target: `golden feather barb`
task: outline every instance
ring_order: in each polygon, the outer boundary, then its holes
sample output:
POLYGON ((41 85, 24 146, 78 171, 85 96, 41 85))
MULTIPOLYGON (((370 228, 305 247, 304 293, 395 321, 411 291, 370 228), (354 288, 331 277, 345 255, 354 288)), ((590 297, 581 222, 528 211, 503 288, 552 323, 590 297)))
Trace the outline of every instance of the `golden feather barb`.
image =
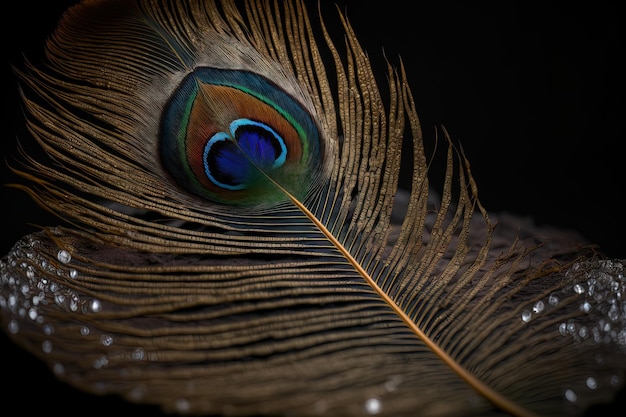
POLYGON ((15 170, 29 185, 20 185, 35 201, 64 220, 64 226, 46 228, 21 239, 0 263, 0 301, 2 325, 13 341, 44 361, 60 379, 86 392, 114 395, 182 414, 297 415, 520 415, 581 415, 590 404, 609 400, 622 384, 625 360, 624 264, 583 250, 577 242, 525 243, 544 230, 510 227, 502 216, 497 227, 479 201, 468 163, 443 131, 445 174, 438 199, 427 179, 429 164, 413 99, 403 68, 388 67, 388 102, 383 98, 368 59, 347 20, 338 12, 345 43, 336 45, 326 26, 307 13, 303 2, 147 1, 86 1, 68 10, 47 45, 47 66, 28 64, 19 71, 28 130, 46 155, 39 159, 23 146, 24 167, 15 170), (411 155, 409 190, 398 189, 401 168, 404 154, 411 155))

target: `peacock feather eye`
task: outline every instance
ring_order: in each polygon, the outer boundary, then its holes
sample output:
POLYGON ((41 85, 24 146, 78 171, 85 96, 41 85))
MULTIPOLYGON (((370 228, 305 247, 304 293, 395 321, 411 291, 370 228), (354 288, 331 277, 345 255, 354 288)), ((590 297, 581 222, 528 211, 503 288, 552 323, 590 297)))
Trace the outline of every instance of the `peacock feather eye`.
POLYGON ((309 112, 295 99, 266 78, 252 72, 209 68, 198 68, 183 79, 165 108, 161 125, 161 155, 164 166, 176 181, 187 190, 215 202, 234 204, 254 204, 258 202, 275 202, 284 200, 286 196, 282 189, 299 196, 305 195, 311 177, 320 164, 321 145, 317 126, 309 112))

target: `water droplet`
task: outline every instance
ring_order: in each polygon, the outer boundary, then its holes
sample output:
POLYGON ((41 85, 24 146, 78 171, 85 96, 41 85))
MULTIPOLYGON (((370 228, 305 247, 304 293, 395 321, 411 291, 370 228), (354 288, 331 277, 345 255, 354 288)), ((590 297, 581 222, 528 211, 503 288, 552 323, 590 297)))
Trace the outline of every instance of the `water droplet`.
POLYGON ((577 401, 577 397, 576 393, 572 390, 571 389, 567 389, 565 392, 565 398, 569 401, 573 403, 577 401))
POLYGON ((533 309, 533 313, 539 313, 543 311, 544 309, 544 305, 543 301, 539 300, 534 306, 533 309))
POLYGON ((61 375, 65 373, 65 370, 63 365, 59 363, 55 363, 53 367, 53 372, 57 375, 61 375))
POLYGON ((529 310, 524 310, 522 313, 521 317, 522 321, 527 322, 529 322, 531 318, 532 314, 529 310))
POLYGON ((8 324, 8 329, 9 333, 14 334, 18 333, 19 329, 19 325, 17 321, 15 320, 10 320, 8 324))
POLYGON ((48 336, 54 333, 54 327, 50 324, 45 324, 42 328, 43 333, 48 336))
POLYGON ((590 303, 587 301, 585 301, 580 307, 581 311, 585 312, 589 312, 590 311, 592 307, 590 303))
POLYGON ((90 304, 90 308, 92 312, 96 313, 101 311, 102 310, 102 306, 99 300, 95 299, 93 299, 90 304))
POLYGON ((566 336, 567 334, 567 324, 565 323, 561 323, 559 326, 559 332, 562 336, 566 336))
POLYGON ((72 279, 76 279, 78 276, 78 271, 74 269, 70 269, 69 274, 70 278, 72 279))
POLYGON ((610 379, 610 384, 613 386, 618 386, 620 383, 620 377, 617 375, 612 375, 610 379))
POLYGON ((600 331, 597 327, 593 327, 591 331, 593 336, 593 339, 595 343, 600 343, 601 339, 601 335, 600 331))
POLYGON ((86 326, 82 326, 80 329, 80 334, 84 336, 85 336, 89 335, 90 331, 90 329, 86 326))
POLYGON ((64 250, 59 250, 57 254, 57 258, 59 261, 60 262, 64 264, 69 263, 71 259, 71 255, 68 251, 64 250))
POLYGON ((596 283, 597 281, 594 279, 590 279, 587 281, 588 287, 588 289, 587 294, 591 296, 594 294, 596 283))
POLYGON ((28 317, 32 320, 36 320, 38 313, 36 309, 34 308, 30 308, 28 312, 28 317))
POLYGON ((134 350, 131 355, 133 360, 143 360, 145 357, 145 352, 142 348, 138 348, 134 350))
POLYGON ((65 302, 65 296, 62 294, 56 294, 54 298, 55 303, 59 306, 63 306, 65 302))
POLYGON ((377 414, 381 412, 382 410, 382 402, 377 398, 369 398, 365 403, 365 409, 368 414, 377 414))
POLYGON ((589 389, 594 390, 598 387, 598 384, 595 378, 591 377, 587 377, 586 380, 586 384, 589 389))
POLYGON ((580 337, 584 339, 588 337, 588 331, 587 327, 583 326, 579 329, 578 333, 580 337))
POLYGON ((108 335, 104 335, 101 337, 101 341, 104 346, 111 346, 113 342, 113 340, 112 336, 108 335))
POLYGON ((79 306, 79 300, 77 295, 75 294, 71 294, 71 298, 69 303, 69 307, 71 311, 77 311, 79 306))
POLYGON ((548 303, 553 306, 557 305, 559 301, 559 300, 556 294, 551 294, 548 299, 548 303))
POLYGON ((138 401, 142 399, 145 395, 146 391, 146 387, 143 385, 138 385, 131 390, 129 394, 130 398, 135 400, 138 401))
POLYGON ((398 375, 393 375, 386 381, 384 385, 386 390, 389 392, 395 391, 400 383, 401 383, 403 379, 402 376, 398 375))
POLYGON ((578 293, 576 294, 581 294, 585 292, 585 291, 584 287, 580 284, 575 284, 573 288, 574 292, 578 293))
POLYGON ((101 357, 95 360, 93 364, 93 367, 96 369, 101 369, 101 368, 106 366, 109 362, 107 357, 105 356, 101 356, 101 357))
POLYGON ((178 412, 184 413, 188 411, 190 407, 189 401, 186 399, 182 399, 182 398, 177 400, 175 406, 178 412))
POLYGON ((47 340, 45 340, 42 344, 42 349, 44 353, 51 353, 53 348, 52 343, 51 341, 47 340))
POLYGON ((576 324, 574 323, 568 323, 567 325, 567 329, 569 333, 573 335, 574 334, 576 333, 576 324))

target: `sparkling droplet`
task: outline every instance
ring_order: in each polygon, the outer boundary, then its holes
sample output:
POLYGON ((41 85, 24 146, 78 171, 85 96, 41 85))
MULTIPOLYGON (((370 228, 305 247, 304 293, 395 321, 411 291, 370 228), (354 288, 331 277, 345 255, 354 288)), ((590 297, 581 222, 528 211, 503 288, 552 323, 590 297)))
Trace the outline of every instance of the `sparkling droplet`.
POLYGON ((402 376, 398 375, 393 375, 384 384, 385 388, 388 392, 392 392, 396 390, 398 386, 402 381, 403 380, 402 376))
POLYGON ((569 333, 573 335, 574 334, 576 333, 576 324, 574 323, 568 323, 567 325, 567 329, 569 333))
POLYGON ((61 263, 65 264, 69 263, 71 259, 71 255, 68 251, 64 250, 59 250, 57 254, 57 258, 61 263))
POLYGON ((53 372, 57 375, 61 375, 65 373, 65 370, 63 365, 59 363, 56 363, 53 367, 53 372))
POLYGON ((365 403, 365 409, 368 414, 377 414, 381 412, 382 410, 382 402, 377 398, 369 398, 365 403))
POLYGON ((112 336, 108 335, 104 335, 101 337, 101 341, 104 346, 111 346, 113 342, 113 340, 112 336))
POLYGON ((567 324, 565 323, 561 323, 559 326, 559 332, 562 336, 566 336, 567 334, 567 324))
POLYGON ((31 320, 36 320, 38 315, 38 313, 36 309, 34 308, 30 308, 28 312, 28 315, 31 320))
POLYGON ((44 353, 51 353, 53 348, 52 346, 52 342, 48 340, 45 340, 42 344, 42 349, 44 353))
POLYGON ((10 294, 8 300, 8 306, 11 308, 16 306, 17 304, 17 298, 14 294, 10 294))
POLYGON ((580 306, 581 311, 585 312, 589 312, 590 311, 592 307, 590 303, 587 301, 585 301, 582 305, 581 303, 581 308, 580 306))
POLYGON ((54 327, 50 324, 45 324, 42 328, 43 333, 48 336, 54 333, 54 327))
POLYGON ((584 339, 588 337, 588 331, 587 327, 583 326, 579 329, 578 333, 580 337, 584 339))
POLYGON ((600 343, 601 339, 601 335, 600 331, 597 327, 593 327, 591 331, 593 336, 593 339, 595 343, 600 343))
POLYGON ((75 279, 78 277, 78 271, 74 269, 71 269, 69 272, 69 274, 70 278, 75 279))
POLYGON ((66 297, 62 294, 56 294, 54 298, 55 303, 59 306, 63 306, 63 305, 65 302, 66 297))
POLYGON ((551 294, 548 299, 548 303, 553 306, 557 305, 559 301, 559 300, 556 294, 551 294))
POLYGON ((617 293, 619 291, 620 283, 617 281, 612 281, 611 286, 611 291, 617 293))
POLYGON ((85 336, 89 335, 90 331, 90 329, 86 326, 82 326, 80 330, 80 334, 84 336, 85 336))
POLYGON ((79 300, 77 295, 73 294, 72 293, 71 298, 69 304, 70 310, 73 311, 77 311, 79 306, 79 300))
POLYGON ((95 299, 93 299, 90 304, 90 308, 92 312, 96 313, 101 311, 102 310, 102 306, 99 300, 95 299))
POLYGON ((598 387, 598 384, 595 378, 591 377, 587 377, 586 380, 586 384, 589 389, 594 390, 598 387))
POLYGON ((576 393, 572 390, 571 389, 567 389, 565 392, 565 398, 569 401, 573 403, 577 401, 577 397, 576 393))
POLYGON ((8 329, 9 333, 14 334, 18 333, 19 329, 19 325, 17 321, 15 320, 10 320, 8 324, 8 329))
POLYGON ((529 310, 524 310, 522 313, 521 317, 522 321, 527 322, 529 322, 531 318, 532 314, 529 310))
POLYGON ((578 294, 583 294, 585 291, 584 287, 580 284, 575 284, 573 288, 574 291, 578 294))
POLYGON ((533 313, 539 313, 543 311, 545 306, 543 301, 539 300, 534 306, 533 309, 533 313))
POLYGON ((94 361, 93 366, 96 369, 101 369, 101 368, 106 366, 109 362, 107 357, 106 356, 102 356, 94 361))

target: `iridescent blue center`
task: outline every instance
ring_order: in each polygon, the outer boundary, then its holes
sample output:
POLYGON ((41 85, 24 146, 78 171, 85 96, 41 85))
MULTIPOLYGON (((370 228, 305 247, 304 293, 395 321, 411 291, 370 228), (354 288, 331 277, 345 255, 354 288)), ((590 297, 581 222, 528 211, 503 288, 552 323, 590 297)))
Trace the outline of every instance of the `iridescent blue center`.
POLYGON ((260 171, 267 173, 271 170, 278 168, 285 163, 287 155, 287 149, 283 140, 273 129, 262 123, 247 119, 237 119, 230 124, 230 133, 218 132, 209 139, 204 149, 203 161, 206 175, 216 186, 231 190, 242 190, 247 188, 260 171))

